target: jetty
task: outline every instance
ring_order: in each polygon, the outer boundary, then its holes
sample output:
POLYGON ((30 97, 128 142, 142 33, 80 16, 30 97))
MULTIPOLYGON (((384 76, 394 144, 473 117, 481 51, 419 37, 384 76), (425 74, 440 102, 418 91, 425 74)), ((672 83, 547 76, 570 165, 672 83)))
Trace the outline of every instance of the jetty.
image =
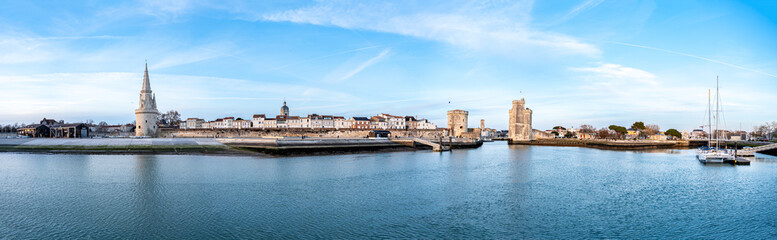
POLYGON ((748 148, 737 150, 737 155, 740 156, 755 156, 756 151, 757 152, 764 152, 777 150, 777 143, 773 143, 773 144, 764 145, 756 147, 748 148))
POLYGON ((734 165, 750 165, 750 160, 743 157, 737 157, 734 159, 728 160, 724 160, 724 163, 728 163, 734 165))
POLYGON ((391 140, 392 141, 403 145, 412 147, 417 148, 425 148, 422 146, 431 147, 433 151, 437 152, 450 151, 452 145, 452 141, 446 142, 442 140, 435 142, 430 140, 426 140, 421 138, 396 138, 391 140))

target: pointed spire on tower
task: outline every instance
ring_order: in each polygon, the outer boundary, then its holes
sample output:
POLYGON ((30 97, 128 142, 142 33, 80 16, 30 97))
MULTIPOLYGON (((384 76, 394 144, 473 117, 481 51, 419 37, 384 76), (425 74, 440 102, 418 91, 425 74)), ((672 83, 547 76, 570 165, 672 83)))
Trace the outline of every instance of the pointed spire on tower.
POLYGON ((141 92, 151 92, 149 77, 148 72, 147 61, 146 61, 144 74, 143 83, 142 87, 141 92))

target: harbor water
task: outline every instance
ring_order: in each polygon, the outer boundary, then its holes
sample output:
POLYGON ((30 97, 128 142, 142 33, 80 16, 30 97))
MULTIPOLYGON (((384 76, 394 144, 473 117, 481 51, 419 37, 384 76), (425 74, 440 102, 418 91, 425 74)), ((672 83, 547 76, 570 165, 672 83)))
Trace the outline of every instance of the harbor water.
POLYGON ((571 147, 509 146, 502 142, 493 142, 476 149, 456 150, 449 152, 416 151, 279 158, 263 158, 243 156, 150 155, 84 155, 0 153, 0 239, 86 239, 145 238, 157 239, 290 238, 362 239, 367 238, 521 238, 557 239, 562 238, 681 238, 760 239, 777 238, 777 158, 761 155, 749 166, 703 165, 696 160, 693 150, 618 151, 571 147))

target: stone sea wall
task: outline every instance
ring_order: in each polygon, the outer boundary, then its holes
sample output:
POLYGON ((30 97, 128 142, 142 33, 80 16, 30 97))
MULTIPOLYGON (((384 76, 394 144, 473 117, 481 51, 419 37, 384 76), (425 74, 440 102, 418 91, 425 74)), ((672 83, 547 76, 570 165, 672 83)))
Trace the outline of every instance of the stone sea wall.
POLYGON ((647 140, 631 141, 633 140, 605 140, 583 139, 539 139, 528 141, 516 141, 508 138, 508 144, 525 145, 556 146, 569 146, 588 147, 608 149, 649 149, 672 148, 688 148, 689 144, 688 141, 669 141, 647 140))
MULTIPOLYGON (((160 137, 198 138, 270 138, 293 137, 303 137, 340 138, 363 138, 367 137, 371 130, 361 129, 161 129, 159 133, 160 137)), ((422 130, 418 129, 416 130, 389 130, 393 136, 404 137, 411 137, 430 138, 435 139, 445 135, 443 129, 422 130)))

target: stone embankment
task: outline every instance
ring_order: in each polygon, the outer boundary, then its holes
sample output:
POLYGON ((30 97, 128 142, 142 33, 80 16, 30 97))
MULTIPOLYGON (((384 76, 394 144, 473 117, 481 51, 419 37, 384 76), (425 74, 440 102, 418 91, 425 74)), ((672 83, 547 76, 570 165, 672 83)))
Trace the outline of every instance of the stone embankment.
POLYGON ((215 139, 199 138, 86 138, 82 139, 56 138, 24 138, 20 139, 0 139, 0 152, 26 152, 49 153, 68 153, 91 154, 234 154, 235 151, 215 139))
MULTIPOLYGON (((422 149, 432 149, 431 146, 420 144, 412 138, 312 138, 291 137, 287 138, 235 138, 219 139, 219 141, 226 145, 237 148, 279 155, 318 154, 328 154, 352 152, 371 152, 394 151, 422 149)), ((453 138, 453 139, 448 138, 443 140, 442 146, 451 146, 454 148, 472 148, 481 146, 483 142, 472 139, 453 138)), ((439 144, 440 140, 425 139, 427 141, 439 144)))
MULTIPOLYGON (((375 152, 423 149, 432 149, 428 145, 418 144, 412 140, 416 138, 332 138, 285 137, 287 138, 104 138, 82 139, 45 138, 0 139, 0 152, 72 153, 85 154, 244 154, 267 153, 277 155, 293 155, 330 154, 360 152, 375 152)), ((470 148, 482 146, 482 142, 472 139, 446 138, 441 145, 456 148, 470 148)), ((439 138, 435 140, 427 139, 425 140, 439 144, 439 138)))
POLYGON ((648 149, 671 148, 689 148, 689 141, 671 141, 649 140, 640 140, 636 141, 630 140, 605 140, 583 139, 536 139, 538 140, 526 141, 514 141, 508 140, 509 144, 524 145, 556 146, 567 146, 588 147, 606 149, 622 149, 626 150, 637 149, 648 149))

